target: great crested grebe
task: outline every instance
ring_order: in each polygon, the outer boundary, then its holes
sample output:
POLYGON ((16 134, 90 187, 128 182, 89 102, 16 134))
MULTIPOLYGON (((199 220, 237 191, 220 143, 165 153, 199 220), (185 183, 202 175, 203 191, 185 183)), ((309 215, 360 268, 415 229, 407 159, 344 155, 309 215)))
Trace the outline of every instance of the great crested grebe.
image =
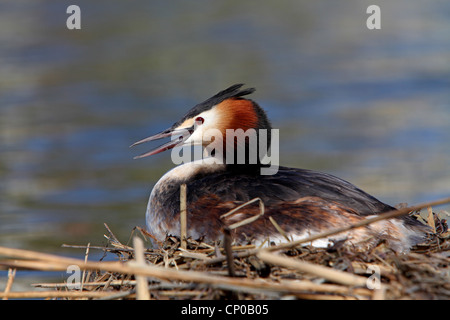
MULTIPOLYGON (((252 93, 254 89, 241 89, 242 84, 237 84, 226 89, 194 107, 183 117, 169 128, 160 133, 136 142, 131 146, 170 136, 172 140, 136 158, 153 155, 178 146, 202 145, 206 147, 217 141, 207 158, 184 163, 167 172, 154 186, 149 199, 146 214, 146 222, 149 233, 162 242, 167 234, 180 236, 180 185, 187 184, 187 236, 196 239, 203 237, 207 240, 222 239, 223 227, 259 214, 258 203, 249 204, 230 216, 220 217, 231 210, 255 198, 260 198, 264 204, 264 214, 254 221, 232 230, 233 239, 240 244, 250 240, 260 243, 266 240, 277 241, 285 239, 268 218, 273 219, 290 239, 296 240, 328 230, 352 224, 368 217, 395 209, 347 182, 330 174, 309 170, 279 166, 272 174, 260 174, 268 166, 259 155, 256 160, 250 158, 250 139, 227 139, 231 129, 245 131, 253 128, 260 139, 259 129, 267 129, 266 141, 270 142, 271 125, 264 110, 255 102, 242 97, 252 93), (243 148, 246 156, 240 162, 235 151, 230 158, 229 149, 243 148), (208 130, 221 133, 222 139, 215 134, 214 139, 205 137, 208 130)), ((397 218, 385 220, 324 239, 313 241, 312 246, 325 247, 338 240, 344 240, 347 245, 363 251, 385 239, 395 251, 406 251, 424 237, 425 226, 410 215, 397 218)))

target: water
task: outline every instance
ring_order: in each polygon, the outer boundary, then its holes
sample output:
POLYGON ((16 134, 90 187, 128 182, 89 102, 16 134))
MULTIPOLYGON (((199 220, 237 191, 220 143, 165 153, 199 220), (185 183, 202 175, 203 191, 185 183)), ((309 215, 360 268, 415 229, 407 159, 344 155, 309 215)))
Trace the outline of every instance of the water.
MULTIPOLYGON (((450 195, 450 5, 447 1, 427 1, 405 0, 382 4, 382 30, 367 30, 366 23, 368 1, 290 1, 281 2, 215 1, 135 1, 131 4, 117 1, 77 1, 82 13, 82 30, 71 31, 66 28, 66 8, 71 3, 63 1, 3 1, 0 9, 0 245, 81 256, 81 252, 61 248, 62 243, 103 245, 104 223, 125 243, 134 226, 143 226, 147 199, 153 185, 164 172, 172 167, 168 153, 140 160, 132 160, 142 149, 128 149, 129 144, 169 126, 190 107, 232 84, 242 82, 258 89, 252 97, 266 109, 274 127, 280 129, 281 164, 325 171, 349 180, 380 199, 392 204, 403 202, 414 204, 450 195)), ((450 210, 448 205, 438 209, 450 210)))

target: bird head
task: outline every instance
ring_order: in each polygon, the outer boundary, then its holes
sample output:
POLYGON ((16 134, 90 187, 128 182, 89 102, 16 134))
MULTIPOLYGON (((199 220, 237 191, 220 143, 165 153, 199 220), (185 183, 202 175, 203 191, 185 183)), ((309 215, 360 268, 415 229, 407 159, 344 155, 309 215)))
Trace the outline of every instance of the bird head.
POLYGON ((177 146, 191 146, 200 145, 204 147, 210 146, 212 141, 221 145, 225 151, 228 148, 238 148, 239 142, 245 146, 249 142, 246 140, 239 140, 238 134, 230 138, 231 133, 240 132, 248 132, 250 128, 255 130, 256 138, 259 138, 259 129, 267 129, 267 142, 270 147, 270 133, 271 125, 263 109, 253 101, 242 97, 254 92, 255 88, 241 89, 242 84, 236 84, 218 93, 212 97, 197 105, 192 108, 179 120, 170 127, 161 132, 136 142, 130 146, 135 146, 143 143, 168 137, 172 137, 170 141, 154 149, 135 158, 141 158, 157 154, 164 151, 171 149, 177 146))

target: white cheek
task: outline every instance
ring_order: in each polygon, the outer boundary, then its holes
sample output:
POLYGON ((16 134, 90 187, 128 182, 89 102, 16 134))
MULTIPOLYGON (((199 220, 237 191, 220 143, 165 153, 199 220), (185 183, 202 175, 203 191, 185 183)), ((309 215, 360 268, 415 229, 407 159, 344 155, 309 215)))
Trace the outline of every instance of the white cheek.
POLYGON ((190 136, 184 143, 184 145, 203 145, 203 128, 200 126, 198 126, 190 136))
POLYGON ((198 115, 198 117, 202 117, 204 119, 204 123, 201 125, 209 128, 211 128, 219 122, 219 115, 215 107, 213 107, 213 108, 198 115))
POLYGON ((216 127, 219 122, 219 115, 214 107, 213 108, 200 114, 195 117, 200 117, 204 119, 203 124, 194 124, 195 130, 190 136, 184 143, 186 145, 208 145, 211 141, 212 137, 216 138, 220 134, 221 137, 221 133, 216 127))

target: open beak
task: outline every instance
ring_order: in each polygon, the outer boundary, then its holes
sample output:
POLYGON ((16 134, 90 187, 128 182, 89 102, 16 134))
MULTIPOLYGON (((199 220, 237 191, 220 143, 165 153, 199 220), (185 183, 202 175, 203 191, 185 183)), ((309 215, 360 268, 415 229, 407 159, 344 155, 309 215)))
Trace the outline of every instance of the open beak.
POLYGON ((129 147, 133 147, 146 142, 157 140, 168 137, 172 137, 171 141, 170 141, 148 152, 138 156, 137 156, 132 159, 138 159, 157 154, 164 151, 169 150, 175 147, 175 146, 179 146, 183 145, 184 141, 188 139, 190 135, 193 131, 193 128, 179 129, 175 129, 169 128, 159 133, 141 140, 134 143, 129 147))

